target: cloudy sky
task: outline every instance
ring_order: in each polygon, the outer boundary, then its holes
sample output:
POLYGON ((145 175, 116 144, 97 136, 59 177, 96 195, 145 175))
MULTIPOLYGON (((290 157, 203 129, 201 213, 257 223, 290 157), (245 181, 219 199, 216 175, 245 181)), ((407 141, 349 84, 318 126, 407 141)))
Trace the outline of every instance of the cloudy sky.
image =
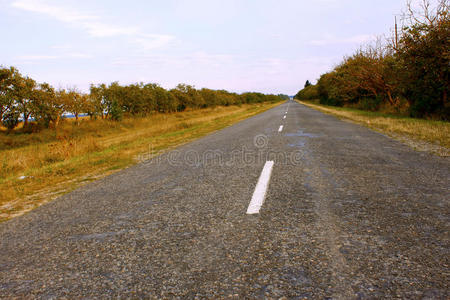
POLYGON ((62 88, 76 86, 82 90, 88 90, 89 84, 116 81, 125 84, 142 81, 158 83, 167 88, 171 88, 180 83, 239 92, 248 91, 294 94, 301 88, 307 79, 315 81, 321 73, 331 69, 346 54, 350 54, 362 44, 371 40, 378 35, 389 34, 393 26, 394 15, 399 14, 405 5, 405 0, 126 0, 0 0, 0 65, 18 67, 22 74, 30 76, 40 82, 45 81, 62 88))

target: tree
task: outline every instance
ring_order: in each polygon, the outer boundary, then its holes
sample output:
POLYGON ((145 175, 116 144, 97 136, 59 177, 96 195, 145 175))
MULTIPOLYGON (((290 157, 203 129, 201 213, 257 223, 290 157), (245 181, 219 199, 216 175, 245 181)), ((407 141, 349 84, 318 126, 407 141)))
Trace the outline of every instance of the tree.
POLYGON ((403 94, 410 104, 411 108, 411 115, 419 117, 436 114, 445 119, 450 119, 450 105, 448 102, 450 75, 450 47, 449 43, 450 29, 450 23, 449 4, 448 0, 440 0, 434 10, 429 1, 423 0, 421 6, 421 11, 415 11, 409 1, 408 6, 408 10, 405 16, 408 24, 403 29, 398 48, 396 48, 396 56, 401 67, 401 72, 397 75, 401 78, 403 94))
POLYGON ((32 112, 31 107, 31 102, 33 97, 33 93, 35 93, 36 87, 36 82, 32 79, 28 77, 23 78, 20 74, 16 74, 14 78, 14 87, 13 91, 14 99, 18 106, 18 109, 21 113, 23 117, 24 127, 26 127, 28 123, 29 118, 32 112))
POLYGON ((108 111, 107 108, 106 104, 105 95, 106 86, 103 84, 96 86, 91 84, 90 89, 89 100, 90 104, 87 106, 89 107, 88 112, 91 117, 91 118, 97 116, 95 115, 100 115, 102 119, 104 118, 108 111))
POLYGON ((219 99, 216 91, 210 89, 204 88, 199 91, 199 92, 201 96, 204 100, 206 106, 210 107, 214 107, 218 105, 219 103, 219 99))
POLYGON ((52 86, 47 83, 43 83, 38 85, 38 89, 33 93, 32 104, 32 114, 37 121, 41 124, 46 127, 52 126, 56 128, 58 126, 60 118, 65 109, 65 105, 66 99, 65 91, 60 91, 56 92, 52 86))
POLYGON ((3 116, 6 111, 12 106, 13 102, 11 97, 13 85, 12 86, 13 80, 13 75, 16 70, 16 69, 12 67, 10 68, 0 68, 0 122, 3 118, 3 116))
POLYGON ((308 88, 307 87, 312 85, 308 79, 305 83, 304 88, 308 88))
POLYGON ((113 100, 111 106, 110 116, 112 120, 117 121, 121 121, 123 117, 123 111, 120 105, 117 100, 113 100))
POLYGON ((160 88, 157 84, 153 84, 149 83, 150 84, 141 85, 142 93, 142 109, 145 115, 158 110, 157 105, 157 89, 160 88))
POLYGON ((104 104, 106 109, 106 113, 107 117, 114 112, 115 117, 111 116, 111 117, 116 120, 123 117, 123 91, 122 86, 120 86, 118 82, 112 82, 106 89, 105 85, 101 86, 104 97, 104 104))
POLYGON ((74 88, 70 90, 69 91, 69 92, 64 95, 65 109, 69 112, 71 112, 75 117, 77 125, 78 123, 79 125, 79 115, 82 113, 86 112, 88 109, 88 96, 85 94, 81 93, 74 88))
POLYGON ((296 99, 303 100, 310 100, 319 99, 318 91, 317 90, 317 85, 311 85, 301 90, 296 94, 294 98, 296 99))
POLYGON ((32 96, 36 87, 36 82, 32 79, 28 77, 23 77, 18 70, 13 67, 7 69, 3 67, 0 71, 0 119, 7 111, 11 112, 8 116, 9 119, 16 115, 16 111, 22 114, 23 122, 25 127, 31 114, 31 109, 30 104, 32 96), (15 113, 12 113, 13 109, 15 113))
POLYGON ((177 111, 179 104, 178 99, 174 96, 172 92, 168 91, 167 91, 161 87, 155 87, 154 90, 155 96, 156 98, 158 111, 161 112, 168 113, 177 111))
POLYGON ((189 107, 190 108, 199 108, 205 106, 205 102, 200 93, 192 86, 184 84, 179 84, 175 89, 171 90, 172 94, 177 98, 179 106, 178 107, 178 111, 182 111, 189 107))

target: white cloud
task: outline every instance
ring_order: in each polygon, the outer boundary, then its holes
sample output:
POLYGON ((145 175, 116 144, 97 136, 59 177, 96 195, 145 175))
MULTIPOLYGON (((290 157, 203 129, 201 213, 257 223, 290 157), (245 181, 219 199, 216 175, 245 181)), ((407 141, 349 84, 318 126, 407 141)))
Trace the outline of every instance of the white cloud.
POLYGON ((32 12, 46 15, 59 21, 70 24, 74 26, 82 28, 88 32, 91 36, 98 37, 107 37, 121 35, 129 35, 137 33, 138 29, 135 27, 121 27, 103 23, 98 16, 90 14, 78 12, 74 10, 59 6, 50 5, 40 0, 15 0, 12 4, 13 7, 32 12))
POLYGON ((168 44, 175 39, 174 38, 174 37, 170 35, 150 34, 142 34, 135 38, 135 42, 139 44, 143 49, 144 50, 149 50, 162 47, 168 44))
POLYGON ((89 34, 94 37, 109 37, 123 35, 135 35, 139 31, 137 27, 120 27, 107 24, 97 21, 92 22, 81 22, 82 26, 86 29, 89 34))
POLYGON ((132 57, 127 57, 117 58, 111 63, 114 65, 124 65, 144 68, 158 66, 163 66, 166 68, 179 68, 183 69, 190 68, 199 68, 199 66, 211 68, 212 67, 220 67, 229 66, 235 63, 235 57, 227 54, 212 54, 202 51, 198 51, 181 56, 163 55, 143 55, 132 57))
POLYGON ((77 12, 77 11, 65 7, 47 4, 41 0, 16 0, 11 3, 13 7, 31 12, 42 14, 57 20, 85 30, 90 36, 95 37, 129 36, 134 38, 134 41, 140 44, 147 49, 152 49, 162 47, 168 44, 175 37, 167 35, 149 34, 141 32, 139 28, 135 26, 119 26, 103 22, 99 16, 88 13, 77 12))
POLYGON ((66 54, 56 55, 25 55, 16 57, 16 60, 17 59, 21 61, 36 61, 49 60, 66 59, 75 58, 73 59, 80 58, 92 58, 92 56, 87 54, 81 53, 64 53, 66 54))
POLYGON ((37 0, 17 0, 12 2, 13 7, 29 11, 38 13, 45 14, 61 21, 66 22, 79 22, 84 21, 91 20, 96 18, 96 16, 85 14, 78 13, 61 7, 53 6, 47 4, 41 1, 37 0))
POLYGON ((332 37, 330 36, 323 39, 313 40, 307 43, 310 45, 317 46, 333 45, 340 44, 363 44, 372 41, 376 39, 376 36, 372 35, 357 35, 352 37, 346 38, 342 38, 332 37))

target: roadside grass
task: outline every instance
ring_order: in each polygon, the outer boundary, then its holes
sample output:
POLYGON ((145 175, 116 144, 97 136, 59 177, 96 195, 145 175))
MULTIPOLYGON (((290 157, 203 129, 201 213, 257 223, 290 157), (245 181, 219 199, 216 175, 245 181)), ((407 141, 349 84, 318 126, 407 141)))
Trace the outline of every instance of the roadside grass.
POLYGON ((431 152, 443 156, 450 156, 450 123, 442 121, 419 119, 377 112, 365 111, 349 108, 327 106, 303 101, 297 101, 305 105, 323 112, 334 115, 341 119, 349 120, 365 126, 392 137, 412 147, 417 150, 431 152))
POLYGON ((144 118, 132 118, 117 122, 106 120, 82 120, 78 126, 73 122, 65 122, 56 130, 46 130, 33 134, 10 134, 0 133, 0 222, 22 214, 56 198, 57 197, 91 181, 99 179, 138 162, 138 156, 150 157, 160 154, 166 150, 198 138, 274 107, 280 103, 265 103, 263 104, 248 104, 240 106, 219 107, 168 114, 157 114, 144 118))

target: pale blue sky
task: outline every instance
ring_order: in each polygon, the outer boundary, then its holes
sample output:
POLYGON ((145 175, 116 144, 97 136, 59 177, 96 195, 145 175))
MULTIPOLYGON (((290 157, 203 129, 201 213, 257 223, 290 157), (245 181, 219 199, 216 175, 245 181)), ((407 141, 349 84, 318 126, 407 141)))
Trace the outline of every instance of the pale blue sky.
POLYGON ((247 91, 294 94, 301 88, 307 79, 315 81, 321 73, 331 69, 344 55, 352 53, 361 44, 371 40, 378 35, 389 34, 393 26, 394 15, 399 14, 406 4, 404 0, 193 0, 89 0, 0 0, 0 64, 4 66, 16 66, 23 74, 62 88, 76 86, 82 90, 88 90, 89 84, 116 81, 125 84, 142 81, 158 83, 169 89, 180 83, 192 84, 199 88, 206 87, 240 92, 247 91))

